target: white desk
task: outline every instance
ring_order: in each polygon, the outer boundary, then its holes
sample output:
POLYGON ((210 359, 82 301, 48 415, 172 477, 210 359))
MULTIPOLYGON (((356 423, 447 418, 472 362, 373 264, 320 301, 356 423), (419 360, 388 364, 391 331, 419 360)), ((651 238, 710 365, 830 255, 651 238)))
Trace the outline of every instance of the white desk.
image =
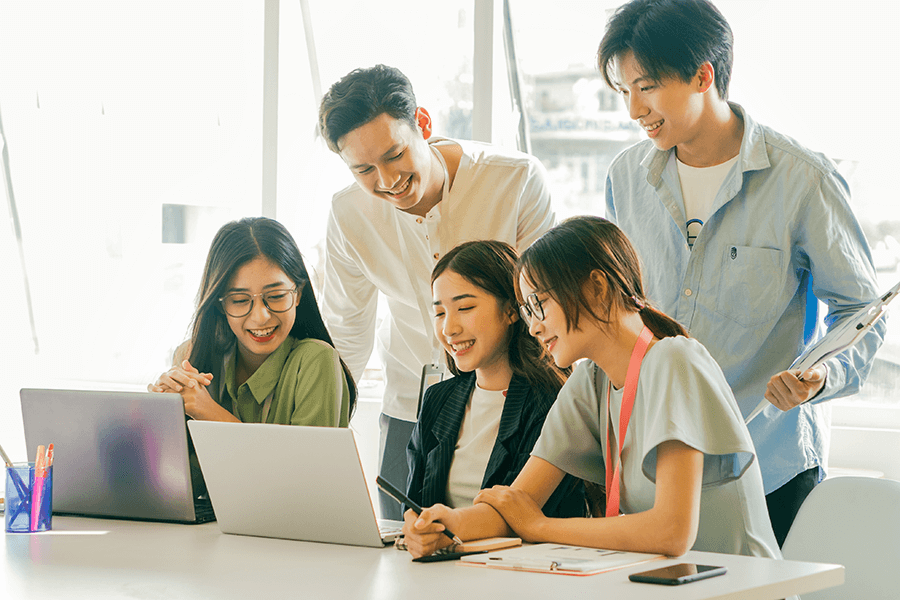
POLYGON ((627 574, 650 568, 647 564, 603 574, 583 577, 505 571, 463 566, 456 562, 412 563, 408 554, 392 548, 376 549, 226 535, 220 533, 215 523, 194 526, 54 516, 54 531, 41 534, 6 534, 0 553, 0 597, 11 599, 133 598, 148 599, 247 599, 264 598, 354 599, 461 598, 468 600, 483 598, 597 598, 654 600, 713 599, 775 599, 843 584, 845 571, 839 566, 692 552, 680 559, 652 562, 652 568, 683 561, 723 565, 729 569, 726 575, 673 588, 628 582, 627 574))

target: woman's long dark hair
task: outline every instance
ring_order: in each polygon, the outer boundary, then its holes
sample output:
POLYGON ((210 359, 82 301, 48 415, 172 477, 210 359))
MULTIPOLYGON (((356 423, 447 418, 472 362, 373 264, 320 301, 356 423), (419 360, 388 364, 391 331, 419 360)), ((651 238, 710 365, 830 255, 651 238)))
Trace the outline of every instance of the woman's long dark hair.
POLYGON ((534 289, 544 291, 560 305, 566 317, 567 329, 577 328, 583 310, 597 321, 608 324, 614 307, 623 314, 629 312, 639 312, 643 322, 657 338, 688 335, 685 329, 672 318, 651 306, 644 295, 639 258, 628 238, 614 223, 600 217, 582 216, 568 219, 547 232, 522 253, 517 266, 517 276, 523 275, 534 289), (605 276, 608 301, 605 307, 592 306, 584 292, 594 270, 605 276), (599 308, 605 308, 605 314, 600 313, 599 308))
MULTIPOLYGON (((296 308, 296 318, 289 335, 297 339, 311 338, 323 341, 334 347, 333 341, 323 322, 302 256, 293 238, 284 226, 277 221, 263 217, 253 217, 227 223, 216 234, 210 248, 197 298, 197 306, 192 323, 190 363, 201 372, 214 372, 220 368, 224 354, 234 345, 235 337, 218 300, 225 295, 230 282, 241 267, 258 257, 264 257, 278 267, 296 284, 300 299, 296 308)), ((340 360, 350 392, 349 415, 353 416, 357 395, 356 386, 347 366, 340 360)))
MULTIPOLYGON (((508 243, 492 240, 464 242, 454 248, 440 259, 433 270, 431 280, 432 284, 444 272, 449 271, 457 274, 496 298, 502 310, 512 310, 518 318, 515 278, 516 252, 508 243)), ((510 325, 508 357, 513 373, 526 379, 532 387, 548 393, 557 393, 570 373, 571 369, 561 369, 556 366, 543 346, 529 334, 527 325, 520 317, 510 325)), ((445 352, 448 367, 455 376, 461 374, 451 356, 445 352)))

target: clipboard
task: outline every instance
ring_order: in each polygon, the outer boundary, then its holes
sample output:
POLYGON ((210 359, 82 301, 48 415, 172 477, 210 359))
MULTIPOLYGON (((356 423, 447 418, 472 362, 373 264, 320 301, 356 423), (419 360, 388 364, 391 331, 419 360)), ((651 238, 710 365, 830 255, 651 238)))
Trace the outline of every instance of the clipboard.
MULTIPOLYGON (((828 359, 854 346, 884 314, 889 304, 900 292, 900 281, 888 291, 868 304, 838 326, 829 330, 825 336, 810 347, 792 363, 788 370, 800 370, 801 374, 820 365, 828 359)), ((764 408, 770 404, 764 397, 745 420, 745 424, 749 424, 764 408)))
POLYGON ((542 543, 493 552, 462 557, 460 561, 463 565, 511 570, 581 576, 587 576, 666 558, 664 555, 610 550, 549 543, 542 543))

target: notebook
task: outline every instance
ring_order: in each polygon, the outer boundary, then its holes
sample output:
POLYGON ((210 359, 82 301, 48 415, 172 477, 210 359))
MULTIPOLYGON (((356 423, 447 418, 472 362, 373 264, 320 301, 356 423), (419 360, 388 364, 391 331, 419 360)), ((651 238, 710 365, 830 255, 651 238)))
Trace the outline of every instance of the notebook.
POLYGON ((39 389, 22 389, 20 395, 26 444, 30 452, 40 444, 54 443, 53 512, 101 517, 192 523, 209 521, 215 518, 207 498, 195 499, 192 489, 183 401, 180 395, 143 392, 84 391, 39 389))
POLYGON ((380 521, 376 518, 352 430, 339 428, 191 421, 188 425, 220 529, 224 533, 362 546, 379 547, 392 542, 401 532, 403 521, 380 521))

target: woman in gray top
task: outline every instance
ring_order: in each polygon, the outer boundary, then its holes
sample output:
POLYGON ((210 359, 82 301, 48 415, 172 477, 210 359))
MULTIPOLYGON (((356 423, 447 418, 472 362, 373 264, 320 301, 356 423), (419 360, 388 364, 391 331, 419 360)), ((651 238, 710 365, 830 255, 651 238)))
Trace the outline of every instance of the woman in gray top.
POLYGON ((699 343, 689 339, 680 324, 649 306, 644 298, 638 258, 624 234, 611 222, 595 217, 577 217, 551 230, 522 254, 519 263, 519 287, 531 333, 543 343, 561 368, 587 357, 564 386, 530 458, 512 487, 499 486, 480 492, 472 508, 452 510, 437 505, 406 521, 407 545, 414 554, 428 554, 445 544, 439 532, 446 526, 465 540, 514 533, 531 542, 552 542, 633 551, 680 555, 691 549, 774 557, 781 557, 768 520, 755 450, 735 401, 719 367, 699 343), (539 509, 567 473, 596 482, 606 488, 606 519, 549 519, 539 509))

